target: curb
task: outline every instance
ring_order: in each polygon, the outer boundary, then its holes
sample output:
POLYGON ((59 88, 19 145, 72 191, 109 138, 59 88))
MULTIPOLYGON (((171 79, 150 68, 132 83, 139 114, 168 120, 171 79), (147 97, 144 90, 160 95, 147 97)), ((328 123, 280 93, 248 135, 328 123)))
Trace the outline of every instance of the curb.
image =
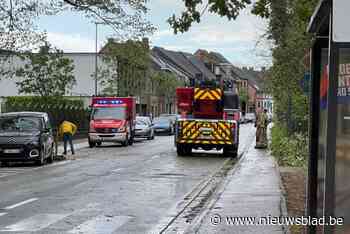
MULTIPOLYGON (((282 180, 279 166, 275 158, 269 152, 268 154, 272 159, 274 163, 279 180, 279 186, 281 190, 280 203, 280 212, 282 217, 288 217, 288 211, 286 201, 286 193, 287 195, 285 188, 284 188, 282 180)), ((287 225, 283 225, 283 230, 285 234, 291 234, 289 227, 287 225)))
POLYGON ((246 159, 245 156, 253 144, 249 144, 251 145, 245 147, 244 151, 243 151, 232 169, 227 173, 226 177, 220 184, 212 196, 214 197, 209 201, 205 207, 203 207, 203 211, 193 220, 193 225, 185 230, 184 234, 187 234, 198 233, 198 232, 202 225, 205 220, 205 218, 212 210, 212 209, 220 198, 222 194, 223 194, 227 187, 227 185, 231 180, 236 171, 239 167, 242 162, 242 161, 246 159))
MULTIPOLYGON (((70 160, 75 159, 75 156, 73 155, 63 155, 63 147, 61 144, 57 149, 57 154, 54 158, 54 160, 59 161, 66 160, 70 160)), ((75 151, 88 147, 88 143, 86 142, 80 142, 82 143, 75 144, 74 147, 75 151)), ((70 147, 68 147, 67 152, 68 153, 72 152, 71 151, 70 147)))

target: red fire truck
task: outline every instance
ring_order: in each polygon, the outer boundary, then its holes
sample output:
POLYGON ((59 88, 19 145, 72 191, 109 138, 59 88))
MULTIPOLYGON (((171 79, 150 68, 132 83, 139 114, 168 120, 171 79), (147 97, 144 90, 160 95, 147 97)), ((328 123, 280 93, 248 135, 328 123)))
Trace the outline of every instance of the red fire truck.
POLYGON ((113 142, 120 143, 124 146, 132 145, 134 136, 135 129, 136 107, 136 102, 135 98, 131 97, 92 97, 92 108, 90 120, 90 124, 88 138, 90 148, 96 147, 96 145, 100 146, 104 142, 113 142))
POLYGON ((187 87, 185 88, 177 88, 176 92, 177 98, 177 105, 179 113, 181 117, 177 119, 176 128, 175 142, 177 149, 177 155, 182 156, 191 154, 192 150, 200 148, 206 150, 210 150, 214 149, 219 150, 223 149, 224 156, 237 157, 239 141, 239 100, 238 95, 232 92, 224 92, 221 88, 207 87, 187 87))

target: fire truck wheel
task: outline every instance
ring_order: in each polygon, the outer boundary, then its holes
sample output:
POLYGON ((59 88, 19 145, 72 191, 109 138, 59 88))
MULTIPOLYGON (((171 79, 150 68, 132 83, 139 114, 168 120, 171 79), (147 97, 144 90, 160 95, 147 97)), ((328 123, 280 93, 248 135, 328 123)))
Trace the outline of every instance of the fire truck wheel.
POLYGON ((185 156, 185 154, 183 146, 178 145, 177 148, 177 155, 180 156, 185 156))
POLYGON ((235 147, 224 147, 223 154, 225 157, 229 157, 236 158, 238 154, 238 149, 235 147))
POLYGON ((191 155, 192 151, 192 148, 190 146, 184 145, 179 145, 181 144, 177 145, 177 155, 180 156, 186 156, 191 155))
POLYGON ((128 144, 131 145, 133 145, 134 141, 133 137, 130 137, 129 141, 128 139, 128 144))
POLYGON ((88 144, 89 142, 89 147, 92 148, 94 148, 96 145, 96 143, 89 140, 88 144))
POLYGON ((124 140, 126 141, 121 142, 122 146, 126 147, 127 145, 128 147, 128 142, 129 144, 128 140, 124 140))

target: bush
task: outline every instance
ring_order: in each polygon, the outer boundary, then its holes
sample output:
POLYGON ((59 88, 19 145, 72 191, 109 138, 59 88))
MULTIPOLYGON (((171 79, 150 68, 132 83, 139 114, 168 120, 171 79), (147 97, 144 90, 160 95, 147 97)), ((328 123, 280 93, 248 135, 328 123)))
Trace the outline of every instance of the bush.
POLYGON ((271 134, 271 142, 270 147, 272 154, 278 161, 279 165, 283 166, 298 167, 307 167, 308 147, 308 139, 305 135, 298 133, 288 136, 287 129, 281 124, 276 124, 272 129, 271 134))
POLYGON ((19 97, 8 97, 5 102, 3 107, 5 112, 33 111, 36 112, 46 112, 49 116, 54 130, 58 130, 57 129, 60 123, 64 117, 74 123, 78 126, 78 134, 84 134, 88 131, 89 123, 89 110, 84 108, 84 103, 80 100, 72 100, 65 98, 61 97, 57 97, 49 96, 51 97, 29 96, 23 97, 19 97))

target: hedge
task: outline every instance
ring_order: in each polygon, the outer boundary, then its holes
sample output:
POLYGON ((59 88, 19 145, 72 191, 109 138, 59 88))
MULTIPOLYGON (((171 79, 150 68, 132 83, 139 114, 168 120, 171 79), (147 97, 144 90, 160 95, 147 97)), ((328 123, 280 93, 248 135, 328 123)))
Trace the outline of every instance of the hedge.
POLYGON ((46 112, 49 116, 53 127, 56 131, 60 123, 64 118, 74 123, 78 126, 78 133, 79 135, 87 133, 89 125, 89 118, 90 110, 85 108, 83 101, 79 100, 73 100, 61 97, 54 97, 27 96, 23 97, 8 97, 3 105, 4 112, 18 112, 23 111, 46 112))
POLYGON ((307 168, 308 148, 308 137, 300 133, 296 133, 292 135, 288 135, 287 128, 278 122, 272 127, 271 134, 271 142, 270 147, 272 155, 277 159, 280 166, 295 167, 302 167, 307 168))

